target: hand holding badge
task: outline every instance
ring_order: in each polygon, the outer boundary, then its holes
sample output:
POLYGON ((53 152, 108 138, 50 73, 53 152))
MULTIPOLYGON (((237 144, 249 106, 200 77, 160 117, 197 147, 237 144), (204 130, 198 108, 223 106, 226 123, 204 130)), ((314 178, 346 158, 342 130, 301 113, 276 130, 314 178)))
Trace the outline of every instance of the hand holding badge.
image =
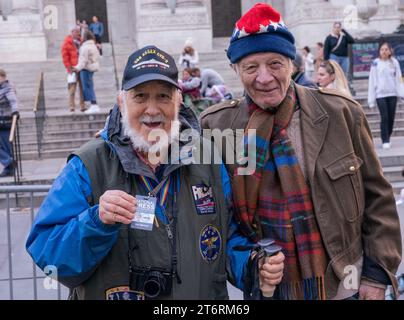
POLYGON ((130 225, 135 216, 137 211, 137 202, 136 198, 130 195, 123 191, 117 190, 108 190, 100 197, 98 210, 99 212, 99 219, 105 224, 111 225, 113 224, 120 223, 130 225))
POLYGON ((132 228, 142 230, 150 231, 153 229, 153 225, 155 218, 155 213, 157 198, 152 196, 146 196, 136 195, 137 204, 137 208, 136 213, 132 221, 131 226, 132 228))

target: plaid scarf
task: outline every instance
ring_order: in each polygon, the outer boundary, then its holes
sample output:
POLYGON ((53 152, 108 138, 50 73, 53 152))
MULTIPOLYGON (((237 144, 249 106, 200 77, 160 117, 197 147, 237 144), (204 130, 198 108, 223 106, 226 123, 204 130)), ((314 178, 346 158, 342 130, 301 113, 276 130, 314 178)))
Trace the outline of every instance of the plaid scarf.
MULTIPOLYGON (((236 216, 244 233, 255 241, 264 238, 273 238, 283 249, 286 259, 283 279, 275 294, 280 299, 288 300, 292 299, 319 300, 325 299, 324 278, 326 267, 326 256, 321 237, 314 214, 310 193, 290 140, 286 131, 297 105, 293 83, 288 90, 286 97, 276 110, 264 110, 256 105, 251 101, 249 105, 250 117, 246 129, 256 129, 256 171, 250 175, 240 175, 238 169, 235 170, 233 182, 234 198, 236 210, 236 216)), ((248 140, 245 138, 245 150, 248 150, 248 140)))

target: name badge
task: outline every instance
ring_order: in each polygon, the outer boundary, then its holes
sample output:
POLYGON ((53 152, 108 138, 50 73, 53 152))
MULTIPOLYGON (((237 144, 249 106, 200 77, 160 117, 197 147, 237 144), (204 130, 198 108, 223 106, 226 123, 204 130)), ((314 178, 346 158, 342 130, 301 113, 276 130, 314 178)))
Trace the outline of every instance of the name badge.
POLYGON ((131 224, 131 228, 141 230, 152 231, 155 217, 155 211, 157 199, 158 198, 154 197, 136 195, 137 203, 137 208, 134 219, 133 219, 131 224))

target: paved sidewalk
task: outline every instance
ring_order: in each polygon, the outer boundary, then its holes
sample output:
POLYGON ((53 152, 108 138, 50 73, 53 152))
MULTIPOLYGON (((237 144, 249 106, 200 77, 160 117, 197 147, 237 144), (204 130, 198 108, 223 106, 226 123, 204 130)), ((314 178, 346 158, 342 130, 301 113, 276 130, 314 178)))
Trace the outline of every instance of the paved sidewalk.
MULTIPOLYGON (((47 184, 54 180, 64 167, 66 163, 66 158, 55 158, 57 159, 52 159, 32 160, 22 161, 22 175, 21 182, 25 184, 41 184, 45 183, 47 184)), ((5 177, 0 179, 0 184, 5 183, 9 184, 14 182, 14 177, 5 177)))

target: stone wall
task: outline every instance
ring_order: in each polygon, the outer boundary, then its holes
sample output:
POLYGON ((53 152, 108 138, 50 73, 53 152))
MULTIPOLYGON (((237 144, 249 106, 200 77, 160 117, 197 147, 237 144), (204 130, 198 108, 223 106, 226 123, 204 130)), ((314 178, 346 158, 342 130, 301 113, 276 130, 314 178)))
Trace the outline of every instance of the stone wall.
POLYGON ((36 0, 7 0, 7 12, 4 12, 4 18, 0 18, 0 43, 1 63, 28 61, 43 61, 47 59, 47 48, 42 19, 40 5, 40 1, 36 0))

